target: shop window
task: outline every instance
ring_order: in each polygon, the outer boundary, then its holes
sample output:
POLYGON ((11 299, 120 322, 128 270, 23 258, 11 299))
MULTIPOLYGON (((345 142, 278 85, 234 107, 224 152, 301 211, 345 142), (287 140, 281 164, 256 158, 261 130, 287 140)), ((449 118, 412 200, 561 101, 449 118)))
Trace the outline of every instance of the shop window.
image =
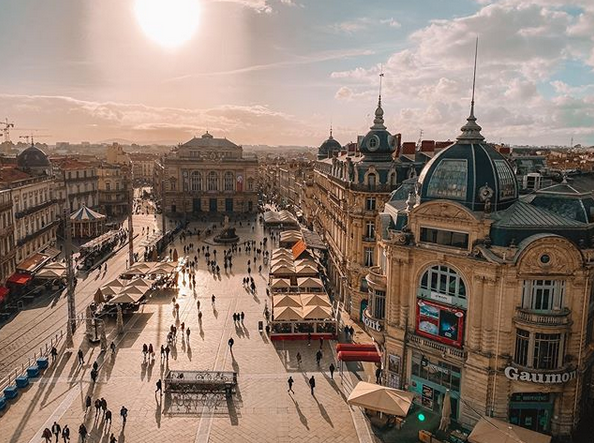
POLYGON ((563 302, 565 287, 565 281, 561 280, 525 280, 523 283, 522 306, 524 309, 528 309, 536 311, 553 311, 563 309, 563 302))
POLYGON ((466 306, 466 289, 464 281, 458 273, 453 269, 447 266, 437 265, 428 269, 422 276, 420 286, 420 295, 426 296, 430 298, 434 298, 440 301, 446 302, 450 304, 466 306), (438 294, 445 296, 441 298, 438 294))
POLYGON ((468 249, 468 234, 466 233, 442 230, 438 229, 421 227, 420 234, 420 240, 423 242, 432 243, 459 248, 468 249))
POLYGON ((533 333, 520 329, 516 329, 516 338, 514 362, 519 365, 540 370, 550 370, 559 369, 563 364, 565 338, 564 334, 533 333))

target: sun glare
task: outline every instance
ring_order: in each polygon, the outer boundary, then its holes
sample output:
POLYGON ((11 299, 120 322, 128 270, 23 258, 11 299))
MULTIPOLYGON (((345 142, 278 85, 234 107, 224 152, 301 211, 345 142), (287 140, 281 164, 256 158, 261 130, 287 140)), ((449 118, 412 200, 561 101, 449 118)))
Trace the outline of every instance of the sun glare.
POLYGON ((135 11, 136 17, 144 33, 152 40, 165 47, 177 47, 188 41, 193 35, 198 27, 200 10, 199 0, 136 0, 135 5, 135 11))

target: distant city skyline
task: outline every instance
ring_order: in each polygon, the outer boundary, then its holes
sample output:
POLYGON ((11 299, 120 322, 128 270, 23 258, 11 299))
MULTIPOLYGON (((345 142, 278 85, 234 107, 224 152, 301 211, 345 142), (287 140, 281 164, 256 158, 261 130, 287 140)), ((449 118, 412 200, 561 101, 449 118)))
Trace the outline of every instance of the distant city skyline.
MULTIPOLYGON (((469 110, 474 40, 479 37, 476 116, 489 142, 545 145, 594 144, 594 3, 590 0, 421 0, 417 2, 390 0, 196 0, 199 10, 195 33, 191 33, 192 21, 179 22, 188 31, 175 34, 166 42, 151 38, 150 27, 156 23, 139 18, 135 0, 65 0, 59 1, 21 0, 4 3, 0 23, 2 71, 0 91, 0 119, 15 122, 12 140, 35 131, 40 142, 69 141, 73 143, 120 138, 136 142, 184 142, 207 131, 240 144, 295 145, 317 146, 326 138, 332 124, 335 136, 343 145, 368 131, 377 101, 379 72, 384 72, 383 103, 387 128, 410 142, 417 139, 422 128, 424 138, 443 140, 456 138, 469 110)), ((179 18, 161 13, 161 19, 175 31, 179 18)))

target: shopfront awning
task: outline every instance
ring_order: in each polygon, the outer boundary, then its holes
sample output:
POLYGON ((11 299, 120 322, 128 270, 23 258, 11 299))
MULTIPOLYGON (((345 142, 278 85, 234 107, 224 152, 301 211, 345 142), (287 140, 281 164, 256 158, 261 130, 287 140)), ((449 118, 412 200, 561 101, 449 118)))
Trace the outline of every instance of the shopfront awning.
POLYGON ((360 361, 373 362, 377 363, 381 362, 381 358, 380 354, 376 351, 341 351, 337 353, 338 360, 343 361, 360 361))
POLYGON ((550 443, 552 437, 496 419, 490 417, 480 418, 467 440, 472 443, 550 443))
POLYGON ((32 277, 31 275, 19 273, 16 273, 9 277, 8 282, 18 285, 24 285, 31 281, 32 277))
POLYGON ((29 273, 34 273, 47 262, 51 257, 46 254, 36 253, 24 260, 16 266, 17 271, 29 273))
POLYGON ((358 406, 368 409, 402 417, 406 417, 411 406, 415 395, 414 393, 391 388, 371 383, 363 382, 359 382, 347 399, 347 403, 351 405, 358 406))

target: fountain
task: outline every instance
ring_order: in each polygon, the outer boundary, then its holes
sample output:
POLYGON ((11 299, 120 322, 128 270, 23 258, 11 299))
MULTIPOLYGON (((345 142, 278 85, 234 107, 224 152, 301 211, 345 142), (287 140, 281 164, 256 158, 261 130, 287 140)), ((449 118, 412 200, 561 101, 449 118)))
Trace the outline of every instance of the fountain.
POLYGON ((214 237, 214 242, 226 244, 238 242, 239 238, 235 231, 235 227, 229 227, 229 217, 225 215, 224 221, 224 225, 222 230, 219 234, 214 237))

